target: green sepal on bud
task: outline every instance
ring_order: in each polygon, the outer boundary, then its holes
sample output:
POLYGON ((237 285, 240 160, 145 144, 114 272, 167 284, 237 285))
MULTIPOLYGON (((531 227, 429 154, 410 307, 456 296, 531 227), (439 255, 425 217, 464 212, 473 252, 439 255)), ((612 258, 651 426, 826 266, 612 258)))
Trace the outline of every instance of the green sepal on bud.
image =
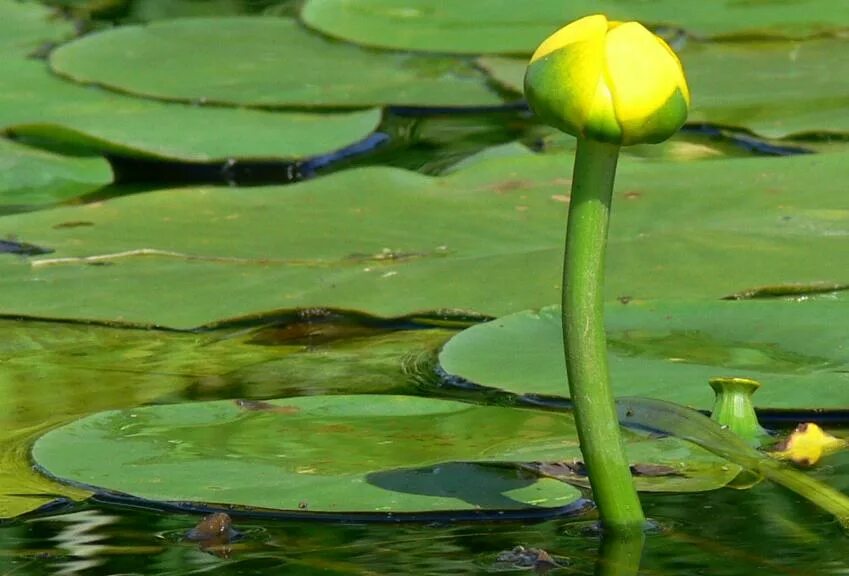
POLYGON ((679 60, 666 42, 636 22, 608 21, 604 15, 593 15, 575 21, 560 29, 544 41, 532 56, 525 75, 525 95, 532 109, 542 121, 574 136, 619 145, 662 142, 673 135, 685 122, 689 107, 690 97, 684 73, 679 60))
POLYGON ((715 401, 711 415, 711 419, 726 427, 754 447, 760 447, 763 441, 769 437, 768 432, 760 425, 754 408, 752 396, 762 385, 758 382, 747 378, 725 377, 710 378, 709 383, 715 394, 715 401))

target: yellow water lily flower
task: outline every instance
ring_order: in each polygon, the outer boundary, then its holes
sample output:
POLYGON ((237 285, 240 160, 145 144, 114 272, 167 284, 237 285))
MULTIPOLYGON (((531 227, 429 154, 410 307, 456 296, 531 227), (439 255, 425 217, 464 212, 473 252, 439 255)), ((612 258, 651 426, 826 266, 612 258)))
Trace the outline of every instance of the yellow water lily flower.
POLYGON ((789 460, 800 466, 807 467, 812 466, 817 463, 822 456, 846 447, 847 441, 833 436, 825 432, 816 423, 802 423, 771 453, 773 457, 784 460, 789 460))
POLYGON ((691 98, 679 59, 664 40, 650 32, 639 23, 610 21, 603 15, 593 15, 575 21, 557 31, 541 44, 531 58, 525 77, 525 95, 532 109, 545 122, 575 136, 620 145, 661 142, 676 132, 686 119, 691 98))

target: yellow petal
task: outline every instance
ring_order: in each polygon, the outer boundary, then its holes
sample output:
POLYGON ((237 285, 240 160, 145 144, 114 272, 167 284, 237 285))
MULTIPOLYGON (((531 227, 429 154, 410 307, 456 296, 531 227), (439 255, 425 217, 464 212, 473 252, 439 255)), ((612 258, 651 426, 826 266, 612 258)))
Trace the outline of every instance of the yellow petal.
POLYGON ((592 15, 577 20, 559 29, 540 44, 530 59, 530 64, 569 44, 595 39, 603 38, 608 31, 608 23, 606 17, 602 15, 592 15))
MULTIPOLYGON (((542 120, 568 133, 578 136, 585 134, 584 125, 593 107, 604 64, 604 44, 606 25, 606 20, 602 29, 597 26, 578 27, 580 34, 572 41, 558 47, 531 61, 527 69, 525 79, 525 94, 535 113, 542 120), (587 34, 591 30, 595 34, 587 34)), ((557 36, 570 25, 553 36, 557 36)), ((564 39, 561 35, 558 42, 564 39)))
POLYGON ((813 423, 804 423, 799 425, 789 437, 779 445, 772 455, 778 459, 789 460, 801 466, 807 467, 816 464, 823 455, 837 450, 846 446, 846 441, 835 437, 825 432, 817 425, 813 423))
POLYGON ((665 131, 662 140, 683 124, 689 103, 689 93, 679 60, 665 42, 636 22, 628 22, 612 28, 607 36, 606 49, 606 70, 609 78, 617 120, 623 131, 623 144, 640 141, 655 141, 654 132, 665 131))

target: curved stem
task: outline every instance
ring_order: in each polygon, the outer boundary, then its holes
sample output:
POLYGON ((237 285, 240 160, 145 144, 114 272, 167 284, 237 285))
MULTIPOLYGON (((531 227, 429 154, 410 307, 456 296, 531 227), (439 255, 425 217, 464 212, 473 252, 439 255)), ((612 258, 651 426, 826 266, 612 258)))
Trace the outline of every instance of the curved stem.
POLYGON ((642 530, 645 521, 624 451, 609 378, 603 314, 603 278, 610 204, 619 150, 619 146, 579 138, 573 177, 564 262, 562 316, 564 346, 571 399, 573 403, 581 449, 603 526, 614 531, 642 530))

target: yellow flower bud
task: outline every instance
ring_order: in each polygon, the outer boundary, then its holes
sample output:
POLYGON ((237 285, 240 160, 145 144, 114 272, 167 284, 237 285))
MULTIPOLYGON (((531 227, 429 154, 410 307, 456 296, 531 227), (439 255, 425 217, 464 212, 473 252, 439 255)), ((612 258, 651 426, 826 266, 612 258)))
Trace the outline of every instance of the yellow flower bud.
POLYGON ((818 462, 823 455, 845 448, 848 443, 844 440, 833 436, 827 433, 814 423, 803 423, 798 426, 790 436, 777 446, 775 450, 771 453, 773 457, 783 460, 789 460, 800 466, 807 467, 812 466, 818 462))
POLYGON ((662 142, 676 132, 686 120, 690 99, 685 77, 678 58, 665 42, 638 23, 608 21, 604 15, 593 15, 575 21, 557 31, 540 45, 530 60, 525 77, 525 95, 532 109, 546 123, 575 136, 621 145, 662 142))

